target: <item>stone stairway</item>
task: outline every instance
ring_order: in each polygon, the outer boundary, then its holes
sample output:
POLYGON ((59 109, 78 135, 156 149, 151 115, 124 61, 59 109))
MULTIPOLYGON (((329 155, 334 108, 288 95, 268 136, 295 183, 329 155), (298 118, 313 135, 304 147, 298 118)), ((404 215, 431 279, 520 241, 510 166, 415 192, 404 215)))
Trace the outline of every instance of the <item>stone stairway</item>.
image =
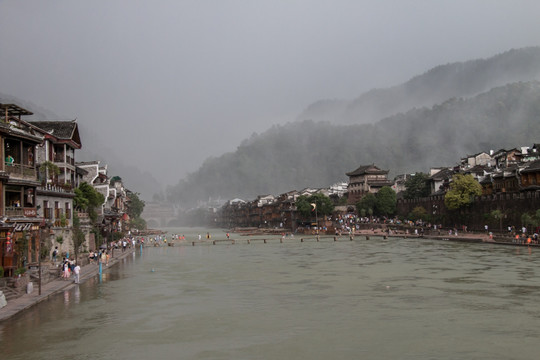
POLYGON ((2 291, 5 297, 8 302, 11 300, 18 298, 21 294, 20 295, 19 291, 14 288, 6 287, 2 287, 0 290, 2 291))

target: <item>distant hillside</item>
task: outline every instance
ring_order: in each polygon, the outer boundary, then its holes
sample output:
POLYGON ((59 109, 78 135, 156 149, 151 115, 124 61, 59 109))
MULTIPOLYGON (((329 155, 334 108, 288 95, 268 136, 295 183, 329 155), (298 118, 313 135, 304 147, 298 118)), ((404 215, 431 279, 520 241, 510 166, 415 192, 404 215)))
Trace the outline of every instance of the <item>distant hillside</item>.
POLYGON ((298 118, 299 120, 310 119, 317 121, 325 121, 354 124, 372 123, 386 117, 415 108, 426 106, 430 107, 454 97, 469 97, 509 83, 524 81, 540 80, 540 47, 530 47, 510 51, 485 59, 475 60, 438 66, 421 75, 415 77, 403 84, 389 88, 368 91, 352 101, 340 100, 324 100, 318 101, 309 106, 298 118))
POLYGON ((167 190, 169 199, 186 205, 210 198, 236 198, 252 199, 261 194, 277 194, 296 189, 328 186, 340 180, 347 180, 345 174, 363 164, 375 163, 381 168, 391 170, 391 176, 406 172, 426 171, 433 166, 450 166, 456 164, 462 156, 488 150, 538 143, 540 139, 540 82, 512 83, 492 90, 469 99, 452 99, 433 107, 416 109, 381 120, 375 124, 353 125, 333 125, 327 122, 302 121, 273 127, 261 135, 254 136, 239 146, 236 152, 209 159, 197 171, 167 190))

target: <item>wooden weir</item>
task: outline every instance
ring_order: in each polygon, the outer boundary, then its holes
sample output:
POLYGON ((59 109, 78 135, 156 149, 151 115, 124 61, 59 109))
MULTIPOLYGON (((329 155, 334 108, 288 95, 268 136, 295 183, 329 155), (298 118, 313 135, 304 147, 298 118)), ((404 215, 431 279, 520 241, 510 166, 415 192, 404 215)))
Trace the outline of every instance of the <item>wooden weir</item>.
MULTIPOLYGON (((311 237, 289 238, 285 239, 283 237, 279 238, 274 238, 268 239, 268 238, 242 239, 243 240, 235 239, 220 239, 212 240, 211 243, 212 245, 227 244, 233 245, 237 243, 242 243, 251 244, 252 242, 256 243, 257 242, 265 244, 269 242, 277 242, 282 243, 287 242, 291 243, 299 240, 300 242, 313 241, 320 242, 318 241, 330 240, 334 242, 339 241, 339 237, 335 236, 331 237, 325 236, 327 237, 315 236, 316 237, 311 237)), ((199 245, 207 245, 211 242, 207 240, 202 240, 200 241, 191 241, 192 246, 199 245)), ((354 236, 349 236, 348 239, 353 242, 354 236)), ((366 241, 370 237, 366 236, 366 241)))

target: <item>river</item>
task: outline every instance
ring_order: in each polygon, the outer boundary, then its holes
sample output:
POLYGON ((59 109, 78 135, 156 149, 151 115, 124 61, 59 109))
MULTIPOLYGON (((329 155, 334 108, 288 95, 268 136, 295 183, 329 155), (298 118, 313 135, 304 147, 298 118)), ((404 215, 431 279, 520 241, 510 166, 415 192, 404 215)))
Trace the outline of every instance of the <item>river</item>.
POLYGON ((540 285, 538 279, 540 252, 534 248, 411 239, 357 237, 353 242, 343 237, 335 243, 332 238, 301 241, 299 236, 288 238, 281 244, 277 236, 267 242, 242 240, 232 244, 224 242, 190 245, 198 233, 211 232, 213 239, 225 239, 224 231, 201 229, 168 229, 170 233, 185 233, 187 244, 173 247, 150 247, 136 253, 105 272, 101 280, 96 277, 74 289, 61 293, 0 325, 0 359, 26 359, 398 359, 537 359, 540 348, 540 285))

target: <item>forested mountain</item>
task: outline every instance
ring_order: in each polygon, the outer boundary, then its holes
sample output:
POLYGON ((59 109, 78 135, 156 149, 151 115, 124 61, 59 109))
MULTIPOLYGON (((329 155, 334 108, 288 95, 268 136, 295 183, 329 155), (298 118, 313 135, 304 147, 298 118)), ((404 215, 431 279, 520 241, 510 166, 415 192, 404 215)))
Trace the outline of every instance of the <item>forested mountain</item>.
POLYGON ((400 85, 390 88, 370 90, 352 101, 340 100, 321 100, 311 105, 299 116, 298 120, 311 119, 317 121, 326 121, 350 124, 372 123, 386 117, 409 110, 415 107, 432 106, 454 97, 469 97, 512 82, 540 80, 540 46, 511 50, 487 59, 481 59, 438 66, 400 85))
POLYGON ((348 125, 335 125, 328 122, 302 121, 274 127, 243 142, 235 152, 207 160, 197 171, 167 190, 169 199, 187 205, 199 200, 221 197, 227 199, 238 197, 248 200, 262 194, 277 194, 296 189, 328 186, 340 180, 347 180, 345 173, 365 164, 374 163, 381 168, 391 170, 390 176, 406 172, 426 171, 433 166, 450 166, 456 164, 465 155, 489 150, 537 143, 540 139, 540 81, 512 83, 466 99, 454 98, 429 108, 420 108, 386 118, 374 124, 348 125))

